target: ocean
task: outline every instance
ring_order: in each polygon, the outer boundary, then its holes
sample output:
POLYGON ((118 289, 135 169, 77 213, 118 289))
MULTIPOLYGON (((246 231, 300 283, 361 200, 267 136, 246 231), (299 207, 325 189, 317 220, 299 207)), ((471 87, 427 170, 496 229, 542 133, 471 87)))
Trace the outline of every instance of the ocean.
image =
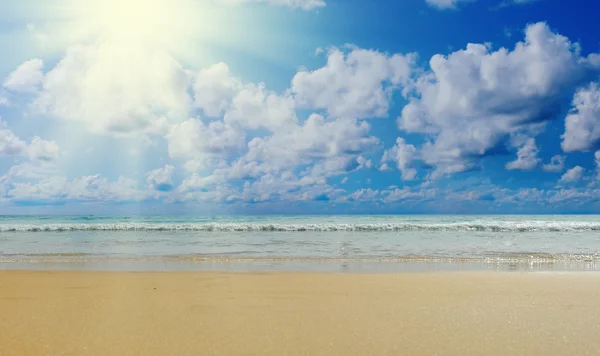
POLYGON ((522 215, 455 215, 383 216, 379 215, 319 216, 222 216, 216 217, 182 216, 110 217, 106 216, 0 216, 0 269, 97 269, 120 270, 311 270, 348 272, 497 269, 520 270, 598 270, 600 266, 600 216, 544 215, 540 216, 522 215))

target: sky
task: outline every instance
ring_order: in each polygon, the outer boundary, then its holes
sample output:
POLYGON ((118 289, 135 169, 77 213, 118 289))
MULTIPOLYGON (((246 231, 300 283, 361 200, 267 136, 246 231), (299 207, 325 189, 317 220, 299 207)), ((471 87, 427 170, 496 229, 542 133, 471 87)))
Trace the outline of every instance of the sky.
POLYGON ((593 0, 247 0, 0 0, 0 214, 393 214, 397 213, 490 214, 600 213, 600 29, 597 24, 600 2, 593 0))

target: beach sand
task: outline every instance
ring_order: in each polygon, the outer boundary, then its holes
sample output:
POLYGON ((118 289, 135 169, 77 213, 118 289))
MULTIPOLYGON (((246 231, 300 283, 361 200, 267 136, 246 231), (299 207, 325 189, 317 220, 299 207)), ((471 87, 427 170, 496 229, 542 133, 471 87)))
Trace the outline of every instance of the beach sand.
POLYGON ((0 271, 0 355, 434 355, 600 355, 600 273, 549 273, 471 272, 379 274, 174 272, 152 273, 65 271, 0 271))

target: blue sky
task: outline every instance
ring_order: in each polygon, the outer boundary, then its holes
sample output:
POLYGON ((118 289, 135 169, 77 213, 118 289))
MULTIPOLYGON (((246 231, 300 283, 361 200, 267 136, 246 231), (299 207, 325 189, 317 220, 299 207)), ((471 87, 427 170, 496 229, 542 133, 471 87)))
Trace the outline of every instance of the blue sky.
POLYGON ((202 0, 55 0, 26 0, 3 5, 0 21, 0 171, 0 214, 124 213, 193 214, 256 213, 600 213, 600 32, 597 25, 598 1, 520 0, 202 0))

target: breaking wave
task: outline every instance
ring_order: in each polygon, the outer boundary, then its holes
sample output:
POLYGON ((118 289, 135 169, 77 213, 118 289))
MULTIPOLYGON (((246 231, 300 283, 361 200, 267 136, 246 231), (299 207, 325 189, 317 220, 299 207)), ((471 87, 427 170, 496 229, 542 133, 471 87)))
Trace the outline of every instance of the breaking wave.
POLYGON ((600 222, 578 221, 524 221, 512 222, 508 221, 498 222, 487 221, 483 222, 436 223, 427 224, 421 223, 385 223, 363 224, 280 224, 258 223, 190 223, 186 224, 164 223, 105 223, 87 224, 83 223, 45 224, 0 224, 0 232, 51 232, 74 231, 186 231, 211 232, 302 232, 306 231, 321 232, 334 232, 339 231, 354 232, 416 231, 483 232, 508 232, 512 233, 529 232, 579 232, 600 231, 600 222))

